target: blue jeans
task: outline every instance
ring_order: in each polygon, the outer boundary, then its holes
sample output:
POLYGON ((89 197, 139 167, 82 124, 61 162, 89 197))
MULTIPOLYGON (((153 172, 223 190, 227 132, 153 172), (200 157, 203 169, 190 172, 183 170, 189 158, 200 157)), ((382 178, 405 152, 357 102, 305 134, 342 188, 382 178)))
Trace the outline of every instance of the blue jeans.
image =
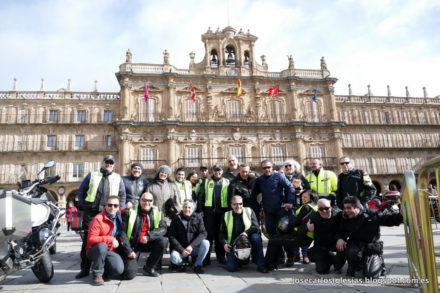
MULTIPOLYGON (((196 260, 194 264, 194 267, 202 266, 202 263, 207 254, 209 250, 210 245, 208 240, 204 239, 199 246, 200 247, 194 247, 190 256, 197 256, 196 260)), ((179 265, 183 265, 184 262, 182 254, 175 250, 172 250, 171 254, 170 255, 170 261, 174 264, 179 265)))
MULTIPOLYGON (((263 245, 262 240, 260 234, 256 233, 255 233, 251 235, 249 239, 251 243, 252 251, 252 255, 256 255, 256 263, 258 267, 263 266, 265 265, 265 261, 263 253, 263 245)), ((229 271, 236 271, 240 265, 239 261, 235 256, 232 250, 231 252, 227 253, 226 262, 226 269, 229 271)))
MULTIPOLYGON (((308 251, 309 247, 308 246, 305 246, 301 247, 302 254, 303 256, 307 256, 308 251)), ((300 248, 299 247, 295 247, 293 250, 293 254, 294 256, 298 255, 299 257, 300 253, 300 249, 299 251, 300 248)))

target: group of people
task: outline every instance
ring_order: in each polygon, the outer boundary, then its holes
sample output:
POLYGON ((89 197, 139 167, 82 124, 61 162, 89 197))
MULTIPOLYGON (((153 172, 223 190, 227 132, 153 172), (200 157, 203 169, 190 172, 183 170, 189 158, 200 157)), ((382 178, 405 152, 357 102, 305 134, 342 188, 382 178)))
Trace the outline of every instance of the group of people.
POLYGON ((235 156, 228 156, 226 171, 221 164, 214 165, 210 175, 208 166, 201 166, 199 174, 192 172, 185 177, 185 168, 177 169, 171 181, 171 167, 164 165, 159 167, 154 179, 150 182, 142 177, 142 164, 132 163, 130 176, 121 176, 113 171, 115 160, 114 156, 108 155, 103 158, 101 169, 88 174, 79 188, 79 199, 84 212, 83 224, 84 236, 81 251, 81 269, 76 278, 87 276, 92 271, 94 285, 102 285, 106 278, 134 279, 137 272, 137 261, 141 252, 151 252, 143 268, 144 275, 156 277, 160 274, 163 256, 169 245, 170 257, 170 270, 185 271, 191 263, 195 273, 204 273, 203 267, 211 264, 211 249, 214 245, 217 262, 232 272, 251 261, 255 263, 259 272, 266 273, 270 270, 275 270, 281 265, 291 266, 300 259, 300 251, 304 263, 315 262, 317 273, 328 274, 332 265, 339 274, 343 265, 348 261, 347 275, 354 276, 357 271, 363 270, 363 275, 377 277, 385 272, 380 239, 380 225, 399 225, 403 219, 400 213, 380 212, 366 209, 368 201, 377 193, 368 173, 353 167, 349 157, 345 156, 339 159, 342 171, 338 176, 332 171, 324 169, 321 159, 310 160, 310 174, 302 175, 299 163, 294 160, 287 160, 281 172, 275 170, 272 162, 268 160, 261 161, 262 176, 256 176, 247 164, 239 164, 235 156), (269 238, 266 255, 263 251, 262 232, 269 238), (373 265, 365 266, 367 257, 373 265))

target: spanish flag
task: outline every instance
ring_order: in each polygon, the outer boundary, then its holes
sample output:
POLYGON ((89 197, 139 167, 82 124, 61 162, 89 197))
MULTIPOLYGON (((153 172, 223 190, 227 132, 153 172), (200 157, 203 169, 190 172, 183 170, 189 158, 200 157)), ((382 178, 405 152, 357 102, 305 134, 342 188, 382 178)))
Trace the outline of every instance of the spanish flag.
POLYGON ((243 90, 241 82, 239 78, 237 78, 237 95, 238 97, 242 95, 244 92, 244 90, 243 90))

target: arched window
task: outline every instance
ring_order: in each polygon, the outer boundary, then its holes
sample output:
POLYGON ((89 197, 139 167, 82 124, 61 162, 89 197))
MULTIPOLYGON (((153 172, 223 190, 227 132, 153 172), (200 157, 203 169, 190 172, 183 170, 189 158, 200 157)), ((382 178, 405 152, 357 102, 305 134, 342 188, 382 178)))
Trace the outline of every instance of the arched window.
POLYGON ((228 66, 235 66, 236 64, 235 51, 233 46, 229 45, 226 47, 225 56, 225 65, 228 66))
POLYGON ((218 56, 217 51, 216 49, 212 49, 210 53, 210 66, 213 67, 218 67, 218 56))

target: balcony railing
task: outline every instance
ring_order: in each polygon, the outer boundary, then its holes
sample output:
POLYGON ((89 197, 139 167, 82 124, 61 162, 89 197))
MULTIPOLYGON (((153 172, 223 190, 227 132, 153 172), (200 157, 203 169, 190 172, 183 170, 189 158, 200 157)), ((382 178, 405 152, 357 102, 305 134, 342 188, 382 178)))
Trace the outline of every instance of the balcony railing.
POLYGON ((335 95, 336 102, 345 103, 378 103, 385 104, 383 103, 392 104, 399 104, 397 105, 406 104, 440 104, 440 99, 436 98, 411 97, 399 97, 377 96, 355 96, 335 95))
POLYGON ((39 99, 68 99, 91 100, 119 100, 120 98, 119 93, 111 92, 82 92, 60 91, 4 91, 0 91, 0 99, 30 99, 34 100, 39 99))
POLYGON ((83 120, 77 120, 76 114, 65 114, 59 113, 55 119, 51 120, 49 113, 45 114, 37 114, 33 113, 29 114, 8 114, 0 113, 0 124, 39 124, 43 123, 52 124, 66 124, 64 123, 73 124, 80 124, 107 123, 109 124, 118 119, 113 113, 111 119, 104 119, 104 114, 100 115, 89 115, 83 120))
POLYGON ((117 151, 117 147, 115 142, 113 142, 109 145, 107 145, 107 141, 86 141, 81 145, 77 145, 76 140, 57 140, 54 146, 47 146, 47 140, 21 140, 23 141, 7 142, 3 142, 0 146, 0 152, 25 152, 29 151, 34 152, 66 151, 90 151, 94 152, 107 151, 117 151))

